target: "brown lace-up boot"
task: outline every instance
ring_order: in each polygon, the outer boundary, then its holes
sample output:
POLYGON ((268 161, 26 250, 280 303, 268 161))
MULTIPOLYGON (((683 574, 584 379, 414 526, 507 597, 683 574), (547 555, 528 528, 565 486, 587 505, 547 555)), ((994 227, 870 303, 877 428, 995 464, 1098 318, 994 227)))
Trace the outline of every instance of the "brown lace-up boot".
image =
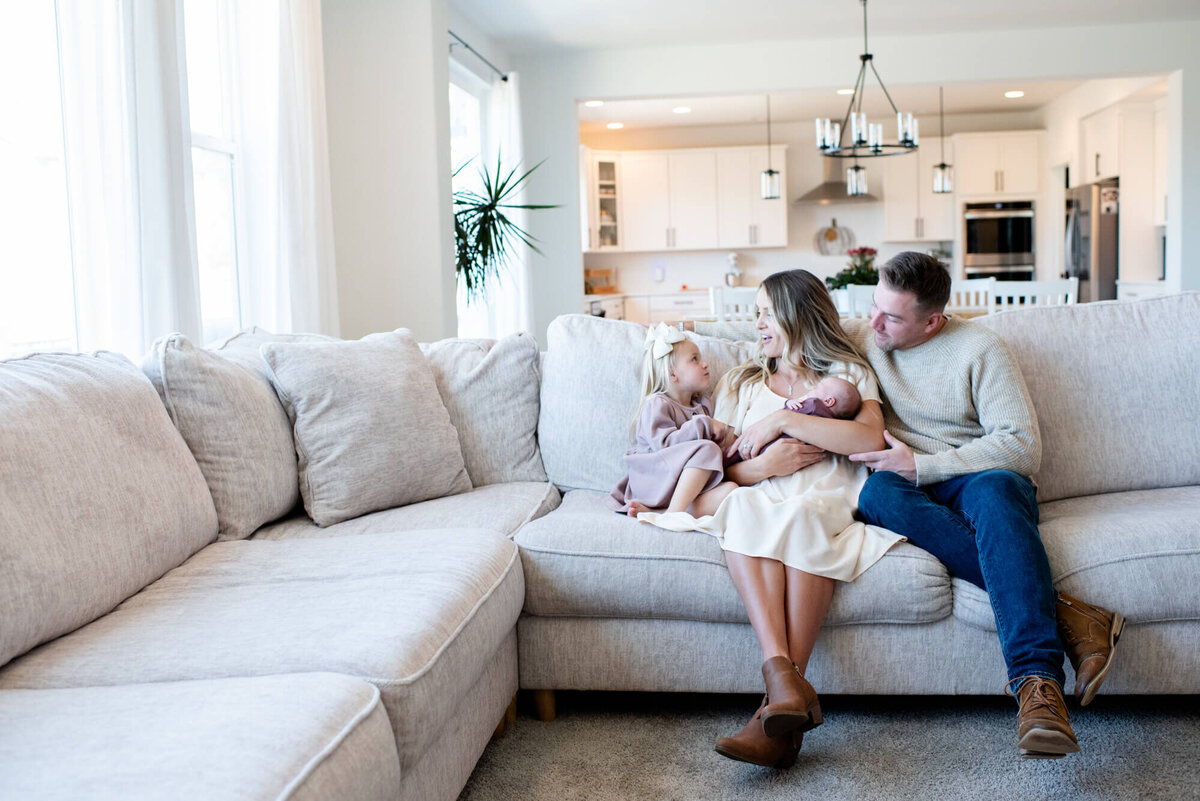
POLYGON ((1057 682, 1037 676, 1026 676, 1013 679, 1006 685, 1005 693, 1016 697, 1019 705, 1018 722, 1019 753, 1024 758, 1059 758, 1080 750, 1074 733, 1070 725, 1065 700, 1057 682), (1015 694, 1008 688, 1017 681, 1021 682, 1015 694))
POLYGON ((736 734, 731 737, 721 737, 715 745, 715 752, 728 758, 753 764, 780 769, 789 768, 795 763, 802 744, 803 735, 799 732, 794 732, 778 737, 770 737, 765 734, 762 723, 762 714, 768 699, 764 697, 762 704, 747 724, 736 734))
POLYGON ((1122 614, 1089 604, 1060 592, 1056 603, 1058 628, 1068 657, 1076 673, 1075 694, 1081 706, 1089 704, 1105 679, 1109 670, 1116 645, 1126 620, 1122 614))
POLYGON ((762 713, 762 723, 764 731, 768 736, 780 736, 793 731, 805 732, 822 723, 822 714, 818 697, 814 689, 800 673, 798 668, 787 657, 777 656, 764 661, 762 671, 766 685, 768 702, 762 713))

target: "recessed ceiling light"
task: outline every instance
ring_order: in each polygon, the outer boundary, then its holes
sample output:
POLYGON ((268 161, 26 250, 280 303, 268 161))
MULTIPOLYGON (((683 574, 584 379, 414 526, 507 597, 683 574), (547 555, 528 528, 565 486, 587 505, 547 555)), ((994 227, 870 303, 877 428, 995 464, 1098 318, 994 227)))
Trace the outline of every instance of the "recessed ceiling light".
POLYGON ((673 113, 678 114, 686 114, 691 113, 692 109, 687 106, 678 106, 673 109, 673 113))
POLYGON ((604 101, 600 100, 589 100, 584 103, 585 107, 594 108, 600 107, 604 105, 604 101))
POLYGON ((1006 91, 1003 95, 1007 98, 1014 99, 1023 97, 1025 93, 1020 90, 1015 90, 1011 91, 1006 91))
POLYGON ((843 89, 839 89, 835 92, 839 95, 852 95, 854 92, 853 88, 843 89))
POLYGON ((611 130, 616 130, 624 128, 624 124, 620 122, 609 122, 606 127, 611 130))

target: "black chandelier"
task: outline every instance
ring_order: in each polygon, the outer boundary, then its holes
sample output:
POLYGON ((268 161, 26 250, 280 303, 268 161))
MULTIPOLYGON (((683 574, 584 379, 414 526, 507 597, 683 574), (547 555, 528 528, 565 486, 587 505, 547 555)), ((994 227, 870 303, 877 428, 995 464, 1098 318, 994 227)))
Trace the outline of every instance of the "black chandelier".
POLYGON ((819 151, 827 157, 856 159, 847 172, 847 191, 849 195, 866 194, 865 169, 857 164, 857 159, 896 155, 915 151, 918 147, 918 120, 910 113, 899 112, 874 65, 867 43, 867 23, 866 0, 861 0, 863 12, 864 51, 860 56, 860 68, 846 114, 841 123, 831 122, 830 118, 817 118, 816 123, 816 143, 819 151), (884 142, 882 123, 869 123, 862 109, 865 87, 866 70, 869 66, 896 117, 897 142, 884 142), (849 141, 843 141, 848 133, 849 141))

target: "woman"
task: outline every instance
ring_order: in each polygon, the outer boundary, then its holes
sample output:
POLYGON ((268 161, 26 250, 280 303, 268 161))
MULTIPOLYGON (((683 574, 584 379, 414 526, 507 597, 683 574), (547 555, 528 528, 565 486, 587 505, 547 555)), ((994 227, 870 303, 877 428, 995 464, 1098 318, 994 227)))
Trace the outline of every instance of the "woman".
POLYGON ((729 451, 740 450, 745 460, 730 466, 725 475, 739 485, 711 517, 696 519, 682 512, 640 517, 672 530, 703 530, 720 538, 730 572, 764 655, 763 673, 768 696, 748 724, 736 735, 719 739, 715 750, 730 758, 780 768, 794 764, 804 732, 822 721, 817 694, 803 676, 831 599, 836 580, 853 581, 902 537, 853 521, 858 493, 867 476, 867 469, 846 459, 845 454, 884 449, 883 417, 874 377, 841 328, 836 310, 824 285, 808 271, 794 270, 770 275, 758 290, 756 325, 761 350, 753 360, 729 372, 717 390, 715 418, 733 426, 740 435, 729 451), (853 419, 844 420, 799 414, 783 409, 787 400, 803 397, 817 381, 830 375, 844 378, 857 387, 863 403, 853 419))

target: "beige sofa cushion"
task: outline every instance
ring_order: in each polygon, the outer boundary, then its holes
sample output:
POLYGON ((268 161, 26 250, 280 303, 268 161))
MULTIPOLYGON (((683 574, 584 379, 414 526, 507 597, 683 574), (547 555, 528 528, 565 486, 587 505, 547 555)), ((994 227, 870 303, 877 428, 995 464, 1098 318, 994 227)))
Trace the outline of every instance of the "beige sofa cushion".
POLYGON ((507 482, 546 481, 536 434, 539 413, 540 371, 538 345, 531 335, 520 333, 498 340, 476 339, 449 339, 421 345, 436 380, 439 392, 457 432, 467 471, 475 487, 507 482))
POLYGON ((1036 476, 1041 501, 1111 492, 1200 484, 1200 359, 1200 294, 1193 293, 1133 302, 1110 302, 1014 310, 983 317, 980 321, 1001 335, 1015 354, 1034 402, 1042 438, 1042 465, 1036 476))
POLYGON ((365 801, 392 801, 399 796, 400 778, 394 739, 377 688, 358 679, 331 674, 295 675, 51 690, 16 690, 0 693, 0 731, 21 736, 0 736, 0 797, 11 799, 81 799, 123 801, 130 799, 312 799, 361 799, 365 801))
MULTIPOLYGON (((610 511, 604 503, 607 493, 577 489, 566 493, 558 509, 522 527, 513 538, 521 550, 526 582, 525 612, 533 615, 563 617, 692 620, 715 623, 748 623, 748 617, 731 579, 718 541, 709 534, 663 530, 610 511)), ((950 616, 952 602, 949 577, 944 566, 927 552, 901 542, 853 583, 839 582, 825 626, 877 623, 929 623, 950 616)))
POLYGON ((0 694, 0 731, 19 732, 21 736, 0 736, 0 797, 7 799, 81 799, 123 801, 130 799, 293 799, 352 799, 393 801, 400 792, 400 765, 378 689, 352 677, 325 673, 207 681, 173 681, 144 685, 66 689, 16 689, 0 694))
POLYGON ((213 544, 105 616, 78 631, 42 646, 0 669, 0 690, 72 687, 325 671, 360 677, 379 687, 391 723, 403 776, 450 721, 460 698, 475 684, 512 632, 525 594, 520 558, 514 543, 492 531, 445 529, 280 541, 241 540, 213 544))
POLYGON ((370 513, 323 528, 318 526, 303 513, 266 525, 254 534, 254 540, 276 540, 396 532, 444 527, 488 529, 509 537, 525 523, 538 518, 557 507, 561 497, 556 487, 548 482, 513 482, 476 488, 467 492, 370 513))
POLYGON ((326 526, 370 512, 471 489, 456 431, 440 398, 430 367, 409 332, 401 331, 370 335, 359 341, 267 343, 260 350, 271 372, 271 380, 292 422, 299 469, 300 489, 306 512, 319 526, 326 526))
MULTIPOLYGON (((624 475, 622 456, 633 444, 633 421, 640 403, 640 373, 646 328, 638 324, 584 315, 563 315, 554 320, 547 331, 548 346, 544 361, 538 436, 548 478, 561 488, 581 488, 609 491, 624 475)), ((689 333, 708 363, 714 385, 731 368, 749 359, 753 352, 754 344, 706 337, 689 333)))
POLYGON ((96 619, 215 539, 218 521, 204 478, 147 378, 124 357, 99 352, 91 355, 46 354, 0 362, 0 645, 0 665, 36 645, 96 619))
MULTIPOLYGON (((254 370, 245 358, 229 359, 228 354, 195 347, 184 335, 174 333, 155 342, 142 367, 160 395, 172 421, 183 436, 206 479, 217 510, 220 540, 245 538, 262 525, 288 514, 299 502, 296 456, 289 419, 263 369, 254 370)), ((252 356, 265 368, 256 350, 252 356)))

